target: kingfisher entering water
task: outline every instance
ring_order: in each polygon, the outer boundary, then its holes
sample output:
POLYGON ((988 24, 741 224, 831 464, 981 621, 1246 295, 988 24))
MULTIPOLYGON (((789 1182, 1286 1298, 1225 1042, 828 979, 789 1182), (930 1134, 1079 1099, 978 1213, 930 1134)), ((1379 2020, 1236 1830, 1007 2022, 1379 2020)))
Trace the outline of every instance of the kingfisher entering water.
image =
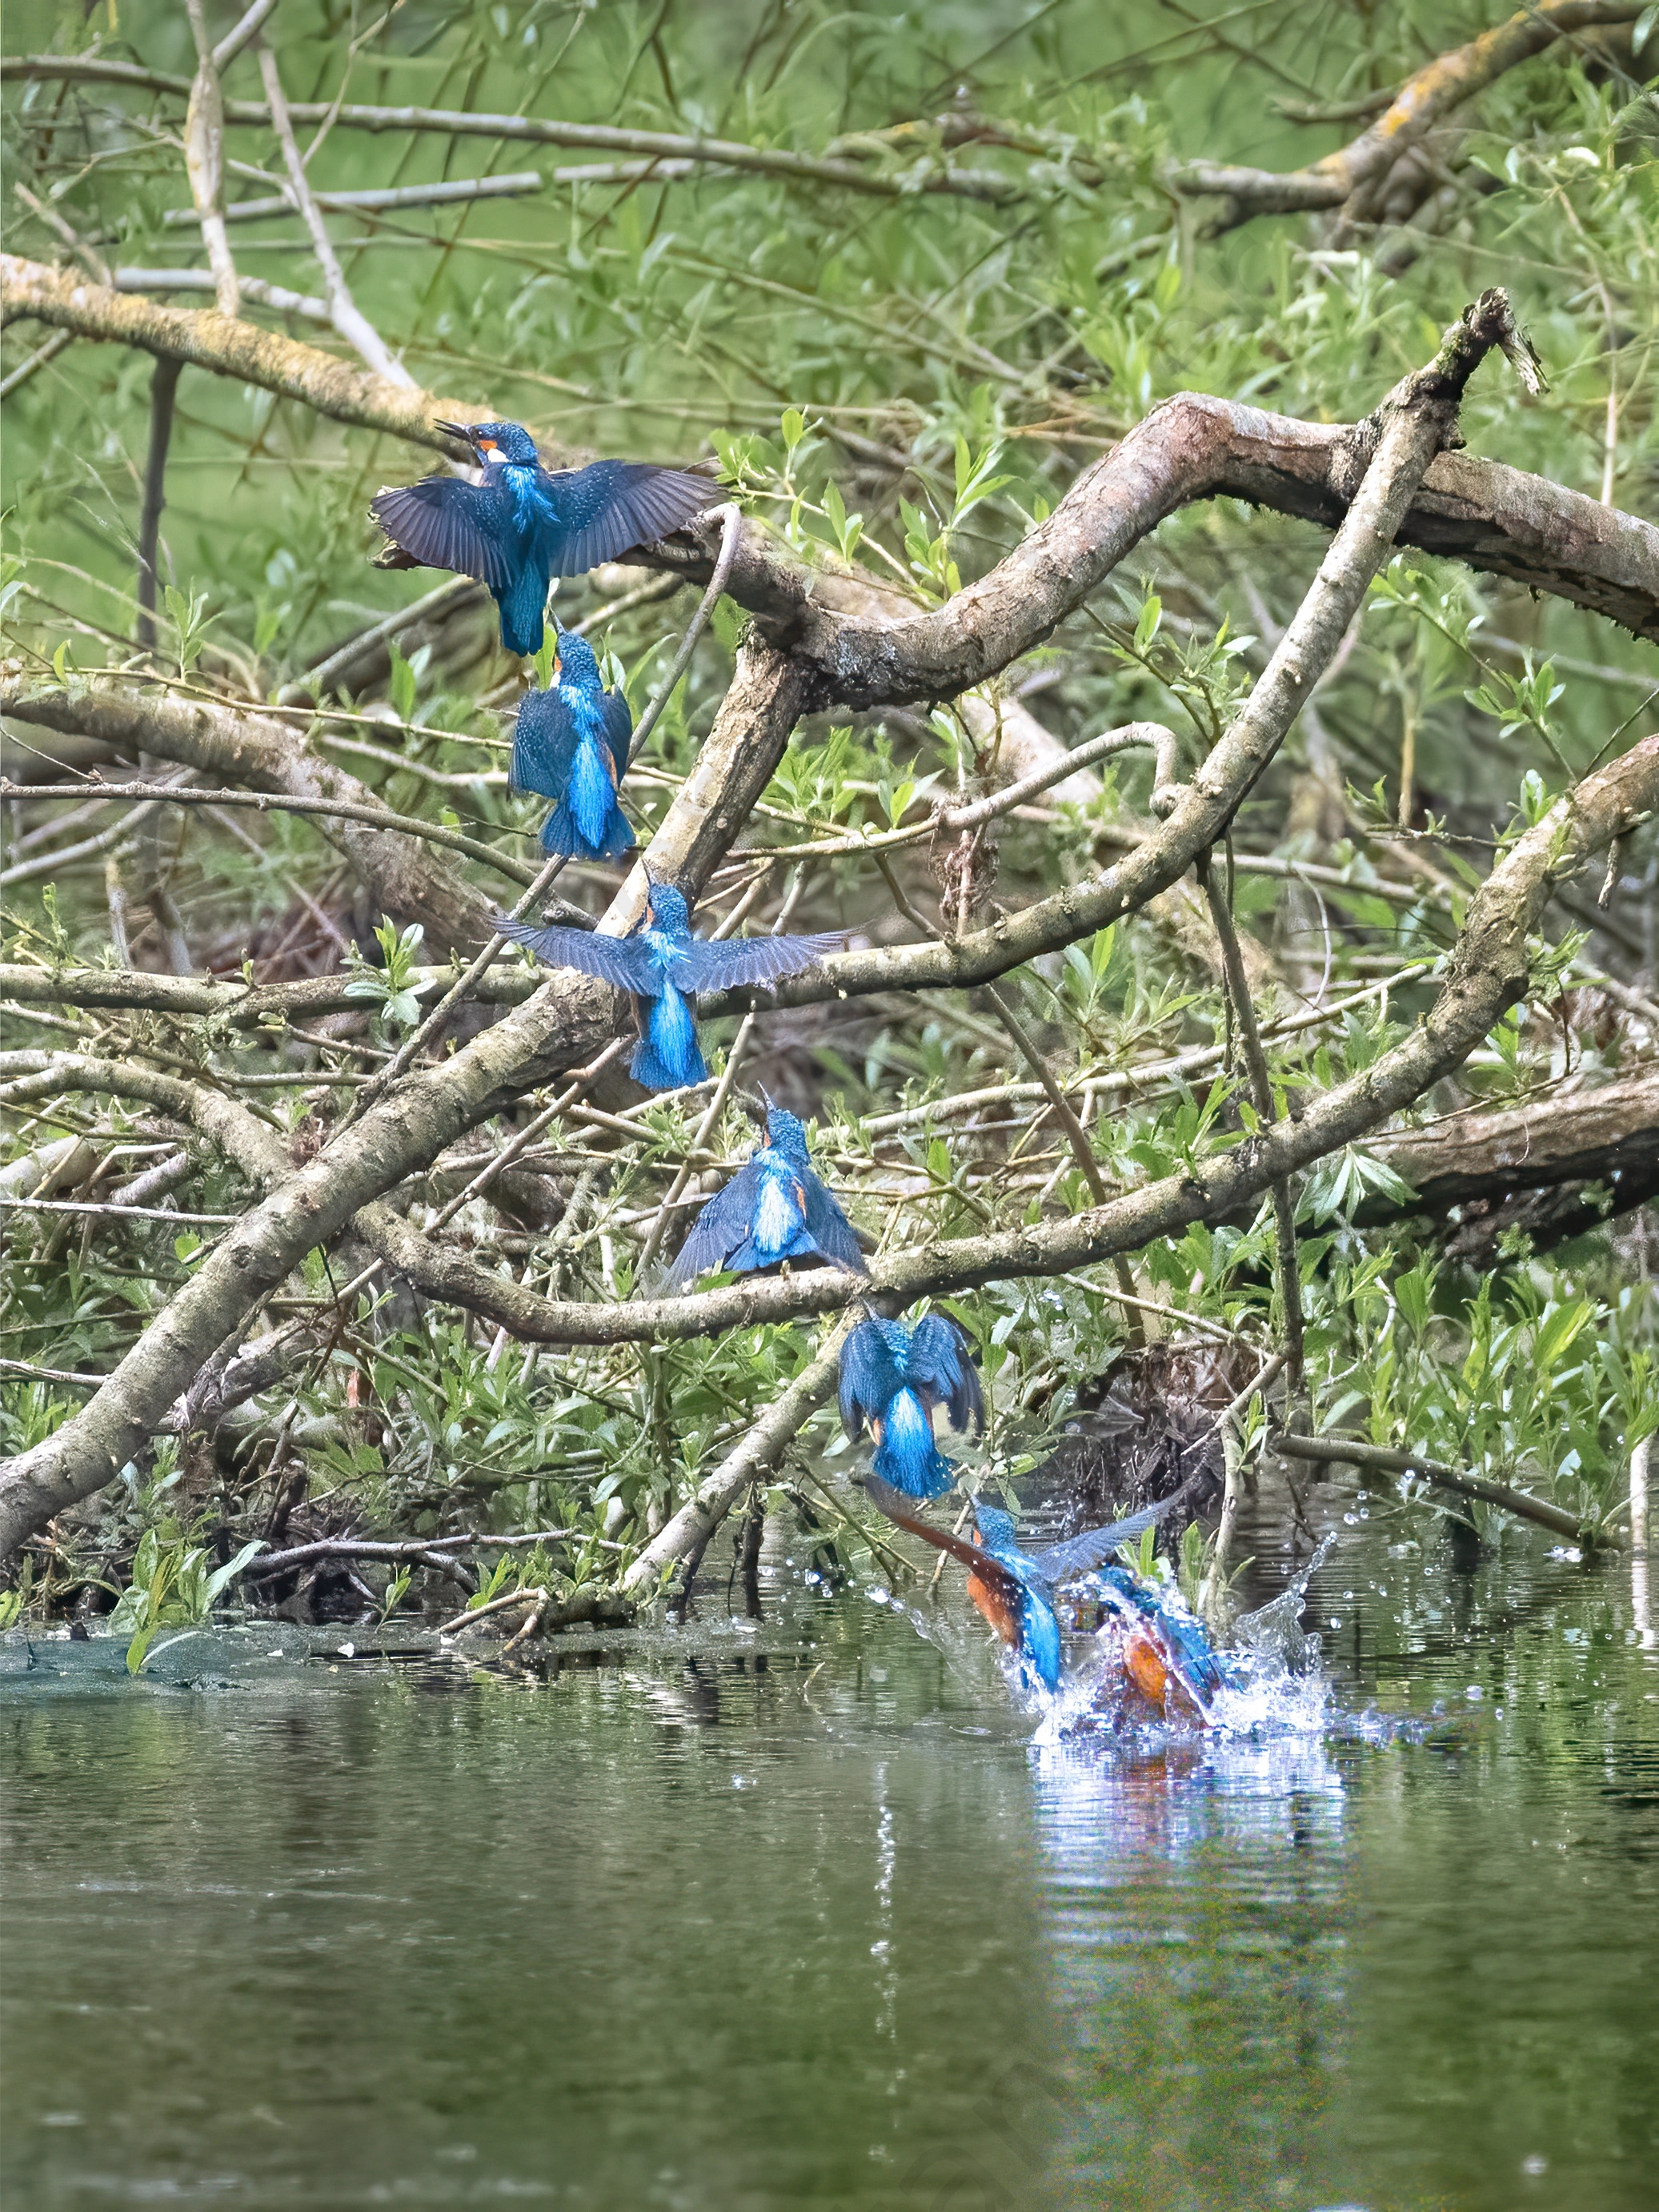
POLYGON ((686 899, 674 885, 651 882, 646 915, 626 936, 611 936, 563 926, 540 926, 497 916, 498 933, 529 948, 548 966, 572 968, 635 995, 648 1009, 629 1071, 636 1081, 653 1090, 680 1089, 708 1077, 689 994, 773 981, 814 965, 824 951, 843 945, 847 932, 711 941, 692 936, 686 899))
POLYGON ((1037 1683, 1052 1693, 1061 1678, 1061 1632, 1055 1597, 1061 1586, 1080 1583, 1090 1587, 1118 1630, 1123 1669, 1142 1697, 1160 1714, 1183 1708, 1206 1720, 1210 1701, 1224 1680, 1223 1667, 1198 1624, 1180 1613, 1112 1556, 1122 1543, 1133 1540, 1174 1510, 1185 1492, 1176 1493, 1125 1519, 1082 1533, 1063 1543, 1029 1556, 1018 1547, 1014 1520, 1003 1510, 975 1502, 976 1540, 971 1544, 922 1520, 909 1499, 878 1477, 866 1476, 866 1486, 874 1503, 896 1524, 968 1567, 967 1595, 1003 1643, 1017 1653, 1037 1683))
POLYGON ((370 503, 370 514, 391 541, 376 560, 385 568, 432 567, 471 575, 487 585, 500 608, 503 646, 526 657, 540 650, 550 579, 580 574, 678 530, 721 496, 720 488, 702 477, 654 465, 603 460, 574 471, 550 472, 542 466, 535 441, 521 425, 501 421, 466 425, 440 422, 434 427, 469 444, 483 478, 477 485, 450 476, 432 476, 410 486, 382 489, 370 503))

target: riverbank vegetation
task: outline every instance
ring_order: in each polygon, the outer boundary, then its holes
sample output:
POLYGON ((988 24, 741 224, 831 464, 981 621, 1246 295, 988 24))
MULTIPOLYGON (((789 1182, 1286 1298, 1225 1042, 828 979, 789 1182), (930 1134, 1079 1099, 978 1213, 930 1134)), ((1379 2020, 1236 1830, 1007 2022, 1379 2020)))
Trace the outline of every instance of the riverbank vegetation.
MULTIPOLYGON (((1014 1486, 1059 1445, 1075 1495, 1114 1506, 1214 1461, 1214 1492, 1185 1559, 1194 1595, 1222 1591, 1237 1486, 1356 1480, 1344 1440, 1399 1456, 1363 1472, 1411 1531, 1449 1507, 1484 1541, 1534 1505, 1565 1541, 1627 1540, 1632 1472, 1659 1418, 1650 1200, 1659 1188, 1659 575, 1653 361, 1659 337, 1659 23, 1642 5, 1225 9, 783 4, 341 8, 289 0, 271 9, 14 9, 8 18, 3 773, 0 1505, 10 1619, 105 1616, 136 1637, 230 1602, 342 1620, 490 1615, 511 1635, 750 1583, 769 1520, 822 1573, 888 1547, 828 1410, 847 1278, 821 1270, 663 1299, 658 1279, 696 1209, 751 1148, 762 1090, 801 1115, 893 1310, 932 1297, 968 1331, 991 1407, 971 1478, 1014 1486), (698 895, 702 930, 848 929, 853 949, 775 990, 706 1005, 711 1081, 647 1096, 621 1073, 627 1002, 501 947, 490 920, 537 881, 540 812, 506 777, 519 675, 479 586, 375 570, 367 499, 453 453, 435 419, 526 422, 554 465, 602 452, 717 472, 731 507, 555 595, 635 707, 667 696, 623 798, 652 866, 698 895), (701 601, 709 615, 683 678, 663 684, 701 601)), ((542 901, 562 919, 635 916, 642 878, 573 862, 542 901)))

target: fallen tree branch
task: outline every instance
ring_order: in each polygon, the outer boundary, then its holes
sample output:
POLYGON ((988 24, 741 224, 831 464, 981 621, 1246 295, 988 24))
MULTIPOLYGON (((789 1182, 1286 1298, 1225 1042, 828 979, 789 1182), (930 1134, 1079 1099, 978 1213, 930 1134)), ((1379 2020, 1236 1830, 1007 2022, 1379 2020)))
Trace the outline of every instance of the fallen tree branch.
MULTIPOLYGON (((214 1249, 85 1407, 53 1435, 0 1470, 0 1550, 114 1475, 198 1370, 298 1261, 480 1119, 617 1034, 616 994, 562 974, 446 1061, 412 1074, 279 1186, 214 1249)), ((900 1256, 885 1273, 908 1292, 948 1253, 950 1272, 966 1285, 1085 1265, 1224 1210, 1384 1119, 1457 1063, 1525 987, 1527 929, 1560 866, 1626 829, 1630 805, 1651 805, 1659 766, 1656 739, 1559 802, 1544 826, 1513 848, 1474 903, 1468 930, 1437 1010, 1415 1036, 1292 1124, 1279 1125, 1184 1176, 1061 1222, 900 1256)), ((1173 816, 1168 830, 1212 842, 1272 754, 1350 622, 1426 464, 1449 426, 1466 374, 1505 325, 1496 295, 1454 327, 1435 363, 1392 395, 1365 477, 1307 599, 1235 724, 1173 816)), ((811 690, 798 658, 750 642, 712 732, 646 859, 694 895, 757 798, 811 690)), ((800 1278, 686 1301, 660 1333, 675 1335, 840 1303, 840 1289, 800 1278)), ((636 869, 601 927, 626 927, 643 875, 636 869)), ((605 1342, 636 1334, 642 1308, 629 1319, 603 1309, 605 1342)), ((1136 887, 1133 862, 1109 872, 1108 903, 1136 887)))
POLYGON ((1420 1478, 1435 1487, 1489 1503, 1562 1535, 1588 1549, 1610 1540, 1593 1523, 1583 1522, 1566 1510, 1509 1486, 1465 1474, 1423 1456, 1353 1439, 1329 1436, 1311 1437, 1281 1433, 1273 1437, 1272 1449, 1281 1455, 1321 1464, 1348 1464, 1375 1472, 1420 1478))

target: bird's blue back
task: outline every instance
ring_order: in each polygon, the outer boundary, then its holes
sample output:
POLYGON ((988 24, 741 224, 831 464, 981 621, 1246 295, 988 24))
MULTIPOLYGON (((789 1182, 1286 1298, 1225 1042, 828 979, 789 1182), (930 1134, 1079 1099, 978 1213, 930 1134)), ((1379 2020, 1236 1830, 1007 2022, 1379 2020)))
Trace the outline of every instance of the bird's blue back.
POLYGON ((606 460, 575 471, 550 472, 543 468, 533 441, 521 425, 503 422, 470 426, 484 480, 476 486, 456 477, 432 477, 413 485, 382 489, 369 511, 397 550, 393 565, 429 565, 472 575, 485 582, 500 606, 503 643, 513 653, 528 656, 540 649, 548 586, 553 576, 575 575, 680 528, 719 496, 718 487, 687 473, 652 465, 606 460))
POLYGON ((719 1268, 743 1274, 780 1265, 785 1261, 820 1259, 860 1273, 866 1272, 851 1224, 812 1169, 804 1128, 798 1118, 779 1108, 768 1109, 768 1139, 701 1211, 668 1276, 669 1288, 679 1288, 699 1274, 719 1268))
POLYGON ((560 636, 557 683, 545 690, 532 690, 520 707, 514 731, 510 782, 514 792, 535 791, 558 801, 542 828, 541 841, 549 855, 589 859, 614 858, 632 848, 636 840, 617 803, 617 788, 627 768, 633 720, 621 691, 605 692, 596 658, 586 641, 567 631, 560 636))

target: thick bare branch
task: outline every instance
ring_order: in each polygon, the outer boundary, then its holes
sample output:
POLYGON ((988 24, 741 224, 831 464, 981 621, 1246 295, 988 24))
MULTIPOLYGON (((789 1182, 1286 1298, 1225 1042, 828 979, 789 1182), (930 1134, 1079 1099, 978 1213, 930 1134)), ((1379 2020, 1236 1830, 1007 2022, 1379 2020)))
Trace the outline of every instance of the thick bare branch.
MULTIPOLYGON (((283 334, 199 310, 167 307, 14 255, 0 255, 0 307, 8 319, 27 316, 81 336, 138 347, 295 399, 326 416, 362 428, 385 432, 463 461, 469 452, 435 428, 435 418, 465 421, 493 412, 477 404, 400 386, 283 334)), ((556 467, 581 458, 549 440, 543 454, 556 467)))
MULTIPOLYGON (((957 696, 1042 641, 1162 520, 1197 500, 1226 496, 1335 528, 1356 482, 1354 427, 1312 424, 1205 395, 1179 394, 1156 409, 1079 482, 1013 555, 936 613, 918 614, 908 599, 860 574, 805 568, 752 523, 744 530, 728 591, 816 668, 823 703, 894 704, 957 696)), ((1533 475, 1462 453, 1439 453, 1400 526, 1397 540, 1589 608, 1636 634, 1659 641, 1659 527, 1533 475)), ((434 418, 476 420, 496 411, 485 404, 403 390, 290 337, 198 311, 161 306, 15 256, 0 255, 0 306, 8 318, 30 316, 86 338, 136 345, 299 400, 334 420, 390 434, 464 460, 468 456, 434 428, 434 418)), ((719 555, 720 527, 708 520, 636 560, 705 584, 719 555)), ((551 466, 575 465, 592 456, 549 438, 541 442, 551 466)), ((1004 717, 1021 724, 1018 702, 1002 702, 1004 717)), ((1021 768, 1046 757, 1039 743, 1021 768)))

